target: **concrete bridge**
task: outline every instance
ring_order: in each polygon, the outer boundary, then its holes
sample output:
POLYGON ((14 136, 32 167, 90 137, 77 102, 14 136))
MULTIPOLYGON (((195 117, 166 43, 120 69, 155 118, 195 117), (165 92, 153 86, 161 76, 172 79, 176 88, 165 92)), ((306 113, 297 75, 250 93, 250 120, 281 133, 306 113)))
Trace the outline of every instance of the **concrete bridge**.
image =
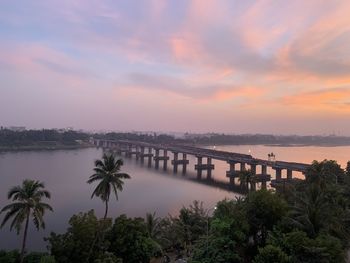
POLYGON ((310 164, 280 161, 273 161, 256 158, 250 155, 202 148, 188 145, 172 144, 155 144, 137 141, 121 140, 108 140, 92 139, 93 144, 97 147, 101 147, 105 150, 109 150, 114 151, 120 155, 124 153, 126 157, 131 157, 135 155, 135 158, 143 163, 146 161, 150 168, 153 160, 155 169, 159 169, 161 163, 163 170, 167 170, 170 159, 169 152, 173 153, 173 160, 170 161, 174 173, 177 173, 181 167, 182 174, 186 174, 189 161, 186 156, 191 155, 196 157, 197 161, 194 167, 197 173, 197 178, 201 179, 204 171, 206 174, 207 179, 211 179, 212 173, 215 167, 211 160, 215 159, 227 162, 228 168, 226 175, 232 185, 236 185, 242 171, 249 169, 254 176, 256 183, 261 183, 261 188, 267 188, 267 182, 272 181, 271 185, 275 186, 279 184, 293 179, 293 172, 298 172, 305 173, 310 164), (272 176, 266 172, 268 167, 271 167, 274 172, 273 176, 274 180, 271 180, 272 176), (286 177, 282 177, 282 170, 286 170, 286 177))

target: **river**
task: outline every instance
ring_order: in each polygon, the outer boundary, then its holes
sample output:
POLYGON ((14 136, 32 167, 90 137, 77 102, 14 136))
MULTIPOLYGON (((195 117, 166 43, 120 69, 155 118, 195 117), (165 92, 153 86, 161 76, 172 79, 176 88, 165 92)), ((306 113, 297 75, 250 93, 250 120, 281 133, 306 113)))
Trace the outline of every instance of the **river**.
MULTIPOLYGON (((0 154, 0 208, 9 203, 6 197, 8 189, 13 186, 21 184, 22 180, 28 178, 44 181, 47 188, 53 196, 49 202, 54 207, 54 213, 49 212, 45 215, 46 229, 39 232, 33 229, 32 224, 29 231, 28 250, 45 250, 46 244, 42 239, 52 231, 59 233, 66 230, 69 218, 74 214, 83 211, 94 209, 99 217, 103 217, 104 205, 100 200, 90 198, 94 185, 89 185, 85 182, 92 173, 94 160, 101 157, 102 153, 101 149, 90 148, 86 149, 46 151, 10 152, 0 154)), ((215 206, 216 202, 225 198, 233 198, 240 195, 214 185, 204 184, 205 180, 198 182, 195 178, 194 166, 195 162, 194 157, 189 157, 190 163, 186 177, 180 174, 174 175, 169 167, 167 172, 160 171, 142 165, 134 159, 123 158, 125 162, 122 171, 128 173, 133 178, 125 182, 124 189, 120 194, 117 202, 111 197, 109 216, 115 217, 121 214, 144 217, 147 212, 155 212, 159 216, 165 216, 169 214, 176 214, 182 206, 188 206, 194 200, 202 200, 206 209, 215 206)), ((304 162, 309 163, 313 160, 333 159, 338 161, 344 168, 350 156, 350 147, 275 147, 255 145, 253 146, 246 145, 242 146, 217 146, 216 149, 251 154, 255 157, 266 158, 268 152, 274 152, 277 160, 304 162)), ((8 223, 0 232, 0 249, 11 249, 19 247, 21 236, 17 236, 15 232, 10 232, 8 223)), ((219 182, 228 182, 225 173, 228 165, 221 161, 214 161, 215 169, 212 177, 219 182)))

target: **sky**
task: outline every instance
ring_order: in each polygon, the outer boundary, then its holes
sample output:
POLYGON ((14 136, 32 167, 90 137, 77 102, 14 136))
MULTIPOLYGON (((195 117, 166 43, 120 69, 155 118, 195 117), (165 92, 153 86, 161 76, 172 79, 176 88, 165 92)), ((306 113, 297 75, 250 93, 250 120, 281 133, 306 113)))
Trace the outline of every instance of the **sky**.
POLYGON ((71 127, 89 130, 207 132, 242 133, 304 134, 329 134, 350 135, 350 0, 297 0, 293 1, 275 0, 147 0, 44 0, 28 1, 0 0, 0 126, 25 126, 29 128, 54 128, 71 127))

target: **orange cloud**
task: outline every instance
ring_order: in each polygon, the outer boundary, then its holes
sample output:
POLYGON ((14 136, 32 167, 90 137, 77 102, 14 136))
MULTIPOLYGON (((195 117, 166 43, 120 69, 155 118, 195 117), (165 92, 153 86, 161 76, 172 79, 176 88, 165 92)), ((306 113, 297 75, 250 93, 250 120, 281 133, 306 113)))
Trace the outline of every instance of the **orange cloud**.
POLYGON ((308 92, 302 93, 281 98, 281 104, 288 106, 295 106, 303 108, 310 108, 317 111, 320 110, 341 111, 350 112, 350 88, 333 88, 335 89, 317 90, 319 91, 308 92))

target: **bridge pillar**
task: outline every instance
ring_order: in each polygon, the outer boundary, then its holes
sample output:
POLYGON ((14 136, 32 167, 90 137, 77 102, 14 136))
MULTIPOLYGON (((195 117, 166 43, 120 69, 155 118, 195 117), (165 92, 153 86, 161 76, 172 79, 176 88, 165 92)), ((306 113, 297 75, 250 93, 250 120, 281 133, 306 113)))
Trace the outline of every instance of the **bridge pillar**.
POLYGON ((163 163, 164 161, 163 166, 163 170, 166 171, 167 169, 167 164, 169 157, 167 155, 167 150, 165 149, 164 148, 163 153, 164 158, 163 163))
POLYGON ((293 176, 293 170, 289 169, 287 169, 287 180, 292 180, 293 176))
POLYGON ((182 174, 185 174, 187 171, 187 165, 189 164, 189 160, 187 160, 187 154, 185 153, 183 153, 183 167, 182 174))
POLYGON ((227 175, 231 176, 229 177, 230 183, 231 184, 235 184, 235 176, 234 178, 235 170, 235 163, 230 162, 229 164, 229 168, 230 167, 228 172, 230 173, 228 174, 227 172, 227 175))
POLYGON ((155 149, 155 158, 154 156, 155 164, 155 169, 159 169, 159 149, 155 149))
POLYGON ((139 152, 139 147, 137 144, 135 147, 135 152, 136 160, 139 160, 140 150, 139 152))
POLYGON ((140 148, 140 152, 139 156, 140 158, 141 164, 144 164, 144 154, 145 150, 144 146, 141 146, 140 148))
POLYGON ((277 181, 282 179, 282 169, 280 168, 275 168, 276 174, 276 179, 277 181))
POLYGON ((226 177, 229 177, 230 184, 236 185, 235 184, 235 179, 239 177, 239 171, 236 170, 236 164, 240 162, 238 162, 233 160, 229 160, 228 162, 229 166, 229 169, 230 170, 226 171, 226 177))
POLYGON ((246 170, 245 163, 244 162, 240 162, 240 171, 245 171, 246 170))
POLYGON ((154 156, 155 164, 155 168, 158 169, 159 169, 159 161, 163 161, 163 169, 164 171, 167 170, 167 163, 169 159, 169 157, 167 153, 167 149, 162 149, 163 151, 163 156, 160 156, 160 149, 155 149, 156 153, 155 158, 154 156))
MULTIPOLYGON (((202 158, 203 157, 199 156, 197 158, 197 163, 198 167, 202 165, 202 158)), ((202 173, 202 169, 197 169, 197 178, 200 179, 201 179, 202 173)))
POLYGON ((132 148, 132 144, 128 144, 127 146, 127 150, 125 156, 129 158, 131 157, 132 148))
POLYGON ((207 179, 211 179, 212 173, 212 169, 210 168, 212 164, 212 158, 209 158, 208 156, 207 161, 208 168, 207 171, 207 179))
MULTIPOLYGON (((268 177, 270 178, 269 174, 268 176, 267 173, 267 165, 261 165, 261 176, 264 177, 268 177)), ((261 188, 263 189, 267 189, 267 180, 269 179, 262 178, 261 183, 261 188)))
POLYGON ((121 148, 118 144, 117 146, 116 144, 115 151, 117 155, 121 155, 121 148))
POLYGON ((255 176, 256 172, 256 164, 252 164, 251 162, 250 167, 250 169, 253 175, 254 174, 255 176))
POLYGON ((174 152, 173 155, 174 155, 173 164, 173 172, 176 173, 177 173, 178 169, 178 161, 177 163, 178 159, 178 152, 174 152))
POLYGON ((197 170, 197 178, 200 179, 202 175, 202 171, 205 170, 207 171, 207 179, 211 179, 212 173, 213 168, 214 170, 214 166, 212 163, 212 159, 211 157, 207 157, 207 163, 205 164, 204 165, 202 161, 203 157, 204 156, 197 156, 197 163, 195 166, 195 170, 197 170))
POLYGON ((148 155, 149 153, 148 158, 148 167, 151 167, 152 165, 152 155, 153 157, 152 151, 152 147, 149 147, 148 150, 148 155))

